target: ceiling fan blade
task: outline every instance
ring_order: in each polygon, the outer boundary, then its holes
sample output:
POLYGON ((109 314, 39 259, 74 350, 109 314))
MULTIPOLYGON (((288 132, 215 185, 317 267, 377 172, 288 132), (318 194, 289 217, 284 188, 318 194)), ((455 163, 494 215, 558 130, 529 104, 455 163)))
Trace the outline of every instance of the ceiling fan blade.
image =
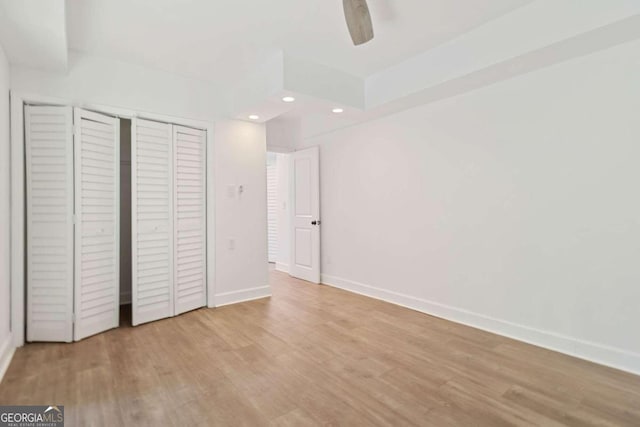
POLYGON ((374 33, 370 13, 367 5, 366 0, 343 0, 344 13, 347 25, 354 45, 359 45, 367 42, 374 38, 374 33))

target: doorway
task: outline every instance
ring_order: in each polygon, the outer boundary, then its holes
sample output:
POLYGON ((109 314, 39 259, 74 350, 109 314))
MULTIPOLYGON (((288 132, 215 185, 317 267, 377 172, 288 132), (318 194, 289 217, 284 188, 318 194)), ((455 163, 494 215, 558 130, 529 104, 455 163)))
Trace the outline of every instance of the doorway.
POLYGON ((320 268, 320 213, 319 150, 317 146, 289 153, 267 152, 266 168, 267 184, 267 238, 269 270, 277 270, 312 283, 321 283, 320 268))

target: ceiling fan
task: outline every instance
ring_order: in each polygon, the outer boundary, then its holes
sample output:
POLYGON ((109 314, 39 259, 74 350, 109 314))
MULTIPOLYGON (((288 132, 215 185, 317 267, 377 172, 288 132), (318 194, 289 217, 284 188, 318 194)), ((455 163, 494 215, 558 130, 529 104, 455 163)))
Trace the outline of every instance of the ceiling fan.
POLYGON ((370 12, 366 0, 343 0, 343 5, 346 22, 354 45, 361 45, 373 39, 374 35, 370 12))

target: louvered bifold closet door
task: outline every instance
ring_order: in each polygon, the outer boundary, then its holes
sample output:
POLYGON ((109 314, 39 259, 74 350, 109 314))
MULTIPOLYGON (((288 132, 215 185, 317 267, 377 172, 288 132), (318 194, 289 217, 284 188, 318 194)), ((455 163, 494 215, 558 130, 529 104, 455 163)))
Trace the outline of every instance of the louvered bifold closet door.
POLYGON ((71 107, 25 106, 26 211, 27 249, 27 341, 56 341, 71 342, 73 337, 73 186, 73 128, 71 107))
POLYGON ((267 214, 268 258, 268 263, 275 263, 277 259, 278 249, 278 241, 277 216, 278 212, 277 189, 277 163, 267 164, 267 214))
POLYGON ((119 126, 119 119, 79 109, 75 109, 74 121, 75 131, 75 202, 77 220, 75 238, 75 314, 76 318, 74 335, 75 341, 86 337, 118 326, 119 322, 119 126))
POLYGON ((174 125, 174 246, 174 281, 175 315, 204 306, 206 302, 206 204, 205 191, 206 131, 174 125))
POLYGON ((173 167, 172 132, 172 125, 135 118, 132 122, 132 272, 132 323, 135 325, 172 316, 174 311, 173 294, 173 190, 172 171, 173 167))

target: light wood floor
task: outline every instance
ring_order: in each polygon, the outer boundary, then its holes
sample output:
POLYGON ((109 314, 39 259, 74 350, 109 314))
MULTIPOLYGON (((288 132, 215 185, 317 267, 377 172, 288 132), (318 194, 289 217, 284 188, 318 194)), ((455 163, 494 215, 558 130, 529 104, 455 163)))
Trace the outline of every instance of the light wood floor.
POLYGON ((311 285, 272 271, 273 298, 214 309, 204 309, 134 328, 126 326, 73 344, 31 344, 18 349, 0 387, 0 404, 64 404, 68 426, 111 425, 234 425, 431 425, 435 426, 568 425, 640 425, 640 377, 617 371, 403 308, 325 286, 311 285))

